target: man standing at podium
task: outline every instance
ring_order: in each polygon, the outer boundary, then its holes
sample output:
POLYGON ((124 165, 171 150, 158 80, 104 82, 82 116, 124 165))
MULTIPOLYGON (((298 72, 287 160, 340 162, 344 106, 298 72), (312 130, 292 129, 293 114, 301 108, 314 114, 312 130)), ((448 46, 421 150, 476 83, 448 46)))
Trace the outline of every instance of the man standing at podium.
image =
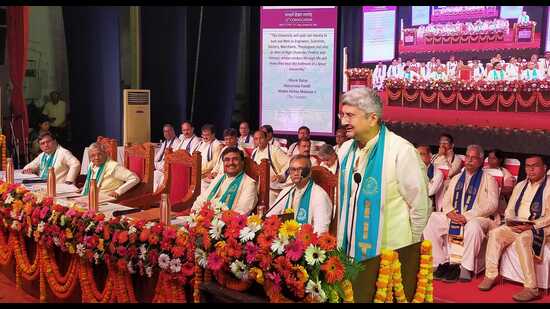
POLYGON ((379 254, 380 248, 397 249, 419 242, 429 215, 428 182, 426 168, 413 145, 401 137, 388 130, 381 120, 382 112, 382 101, 375 91, 365 88, 356 88, 342 95, 342 108, 339 117, 346 130, 346 135, 352 139, 344 143, 339 151, 340 169, 339 173, 338 196, 339 221, 337 237, 339 246, 358 261, 369 259, 379 254))
POLYGON ((517 22, 518 24, 527 23, 530 21, 530 17, 527 15, 526 11, 522 11, 521 15, 518 17, 517 22))

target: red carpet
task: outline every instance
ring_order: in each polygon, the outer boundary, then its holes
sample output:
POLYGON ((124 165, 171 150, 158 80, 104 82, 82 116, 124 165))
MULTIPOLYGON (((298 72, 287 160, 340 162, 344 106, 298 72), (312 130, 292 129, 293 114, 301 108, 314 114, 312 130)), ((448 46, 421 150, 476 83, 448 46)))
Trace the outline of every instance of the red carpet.
POLYGON ((38 303, 39 299, 27 294, 22 290, 16 290, 15 283, 5 276, 4 274, 0 273, 0 303, 38 303))
MULTIPOLYGON (((516 302, 512 299, 512 295, 522 290, 523 286, 521 284, 505 280, 497 284, 491 291, 485 292, 478 290, 477 285, 483 280, 483 276, 481 273, 477 278, 468 283, 445 283, 441 281, 434 281, 434 302, 441 303, 512 303, 516 302)), ((550 303, 550 296, 544 290, 540 290, 540 292, 543 297, 533 302, 540 303, 550 303)))

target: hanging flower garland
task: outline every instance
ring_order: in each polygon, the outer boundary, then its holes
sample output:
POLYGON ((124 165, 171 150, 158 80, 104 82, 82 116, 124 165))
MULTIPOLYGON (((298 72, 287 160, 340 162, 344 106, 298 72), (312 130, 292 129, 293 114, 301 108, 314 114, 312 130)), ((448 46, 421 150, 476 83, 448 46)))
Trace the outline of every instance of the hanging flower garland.
POLYGON ((451 93, 448 97, 444 94, 444 90, 440 90, 442 91, 438 91, 438 96, 439 102, 444 104, 447 105, 448 105, 457 101, 456 100, 457 95, 456 91, 451 91, 451 93))
POLYGON ((429 302, 429 303, 433 302, 433 278, 432 263, 433 259, 432 254, 432 246, 430 241, 424 240, 421 245, 420 267, 419 271, 417 275, 418 280, 417 283, 416 292, 412 302, 414 303, 429 302))
POLYGON ((32 281, 36 280, 39 274, 40 258, 39 250, 37 248, 34 261, 31 265, 29 260, 24 242, 20 234, 12 230, 12 247, 18 268, 22 275, 25 280, 32 281))
POLYGON ((6 136, 2 134, 0 134, 1 153, 1 162, 2 166, 1 167, 4 172, 6 170, 7 162, 7 143, 6 136))
POLYGON ((114 281, 113 272, 109 266, 108 271, 103 291, 100 292, 95 281, 93 269, 91 263, 80 258, 80 264, 79 271, 80 269, 79 281, 81 289, 83 302, 100 303, 105 303, 110 302, 113 296, 113 289, 114 281))
POLYGON ((538 91, 537 94, 537 100, 539 104, 545 108, 550 108, 550 99, 546 99, 545 94, 550 93, 547 91, 538 91))
POLYGON ((401 99, 403 94, 403 90, 399 88, 391 88, 387 87, 386 90, 387 95, 390 100, 392 101, 396 101, 401 99))
POLYGON ((494 92, 492 92, 490 96, 487 98, 485 98, 484 93, 485 92, 481 91, 477 93, 477 98, 479 103, 486 107, 489 107, 495 103, 497 98, 497 94, 494 92))
POLYGON ((3 229, 1 227, 0 230, 0 266, 4 266, 8 265, 11 261, 12 255, 11 245, 9 239, 5 234, 3 229))
POLYGON ((504 107, 508 108, 512 106, 516 100, 516 94, 514 93, 510 93, 508 98, 506 100, 505 96, 505 92, 500 92, 498 95, 498 100, 500 105, 504 107))
POLYGON ((469 97, 470 98, 465 98, 462 91, 458 91, 457 94, 457 98, 460 103, 465 106, 468 106, 475 102, 476 97, 476 93, 474 92, 471 93, 469 97))
POLYGON ((532 106, 537 98, 537 93, 535 92, 530 92, 529 95, 528 99, 524 99, 523 94, 521 92, 517 94, 517 100, 521 107, 528 108, 532 106))
POLYGON ((437 91, 433 90, 424 90, 426 91, 421 91, 420 96, 423 103, 433 104, 436 100, 438 96, 438 95, 437 91), (431 91, 431 95, 428 95, 428 92, 431 91))
POLYGON ((74 290, 78 281, 79 269, 79 264, 78 257, 72 256, 66 273, 64 276, 60 274, 59 268, 55 260, 55 256, 51 249, 40 246, 40 252, 41 262, 46 281, 49 285, 50 289, 57 298, 62 300, 70 297, 74 290))
POLYGON ((417 100, 419 98, 420 94, 421 91, 412 89, 412 93, 411 95, 408 89, 403 89, 402 91, 405 101, 409 102, 413 102, 417 100))
POLYGON ((381 249, 380 259, 381 257, 378 279, 377 277, 376 285, 377 289, 374 298, 374 303, 382 303, 386 301, 388 294, 392 294, 392 290, 389 286, 393 278, 392 275, 393 268, 392 267, 393 262, 396 256, 395 252, 387 249, 381 249))

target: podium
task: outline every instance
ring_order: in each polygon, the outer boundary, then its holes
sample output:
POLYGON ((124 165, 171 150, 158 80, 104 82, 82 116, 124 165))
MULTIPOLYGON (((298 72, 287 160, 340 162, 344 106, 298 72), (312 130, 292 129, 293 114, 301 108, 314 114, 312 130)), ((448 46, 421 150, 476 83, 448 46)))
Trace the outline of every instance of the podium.
POLYGON ((517 42, 531 42, 534 40, 535 28, 536 23, 532 22, 528 22, 530 23, 520 23, 522 24, 515 23, 513 27, 514 31, 514 41, 517 42))
POLYGON ((403 38, 404 44, 405 46, 409 46, 417 44, 416 43, 417 30, 413 28, 409 29, 405 29, 403 30, 404 34, 403 38))

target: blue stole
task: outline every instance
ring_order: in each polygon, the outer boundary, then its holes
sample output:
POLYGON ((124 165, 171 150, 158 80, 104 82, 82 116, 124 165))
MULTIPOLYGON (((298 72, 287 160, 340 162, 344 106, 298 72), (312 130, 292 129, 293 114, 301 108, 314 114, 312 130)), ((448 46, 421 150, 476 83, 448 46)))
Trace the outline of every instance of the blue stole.
POLYGON ((57 148, 53 153, 49 155, 44 152, 39 166, 40 178, 43 179, 47 179, 48 177, 48 172, 49 168, 54 166, 57 152, 57 148))
MULTIPOLYGON (((244 177, 244 170, 236 176, 236 177, 230 184, 223 195, 219 199, 221 202, 226 204, 229 209, 233 208, 232 207, 238 191, 238 189, 244 177)), ((209 202, 217 193, 221 185, 226 177, 225 173, 215 185, 210 193, 207 198, 209 202)))
POLYGON ((434 174, 434 165, 431 163, 428 167, 427 171, 427 175, 430 181, 433 178, 434 174))
MULTIPOLYGON (((297 212, 295 216, 297 222, 301 224, 307 224, 308 222, 311 193, 313 185, 313 181, 310 179, 304 192, 300 199, 299 206, 297 212)), ((285 209, 291 208, 291 202, 294 197, 294 193, 296 192, 296 188, 294 188, 292 193, 290 197, 286 201, 285 209)))
MULTIPOLYGON (((465 200, 466 212, 472 208, 478 192, 482 177, 483 173, 482 169, 480 167, 477 172, 473 175, 471 179, 465 194, 465 200)), ((457 214, 462 214, 462 196, 463 198, 466 171, 463 171, 454 189, 453 200, 453 206, 457 214)), ((449 229, 449 235, 461 235, 461 231, 462 225, 451 221, 449 229)))
POLYGON ((195 135, 193 135, 188 143, 186 147, 186 150, 188 153, 192 153, 190 152, 191 148, 191 144, 195 137, 195 135))
MULTIPOLYGON (((355 227, 354 234, 355 232, 354 255, 355 261, 362 261, 376 256, 377 250, 380 220, 382 171, 384 155, 384 148, 386 132, 386 128, 383 123, 380 128, 378 140, 370 151, 368 160, 363 175, 358 195, 355 227), (365 236, 364 229, 366 223, 368 230, 365 236)), ((352 167, 349 171, 347 165, 350 154, 352 155, 351 167, 355 161, 355 154, 357 147, 357 140, 353 142, 342 162, 340 177, 340 208, 343 210, 339 216, 345 215, 345 219, 343 243, 343 247, 348 254, 348 226, 350 199, 352 199, 351 193, 353 177, 354 172, 352 167), (347 191, 344 187, 346 179, 347 176, 347 191)))
MULTIPOLYGON (((540 218, 543 208, 543 195, 544 189, 546 185, 547 179, 546 175, 544 180, 539 186, 536 193, 531 202, 530 211, 531 213, 528 219, 533 220, 540 218)), ((542 252, 543 246, 545 242, 544 230, 541 228, 536 230, 533 225, 532 229, 533 237, 532 249, 533 247, 534 255, 538 258, 542 258, 542 252)), ((523 196, 525 191, 529 183, 528 179, 525 185, 520 194, 516 202, 515 207, 515 214, 517 217, 523 196)))

